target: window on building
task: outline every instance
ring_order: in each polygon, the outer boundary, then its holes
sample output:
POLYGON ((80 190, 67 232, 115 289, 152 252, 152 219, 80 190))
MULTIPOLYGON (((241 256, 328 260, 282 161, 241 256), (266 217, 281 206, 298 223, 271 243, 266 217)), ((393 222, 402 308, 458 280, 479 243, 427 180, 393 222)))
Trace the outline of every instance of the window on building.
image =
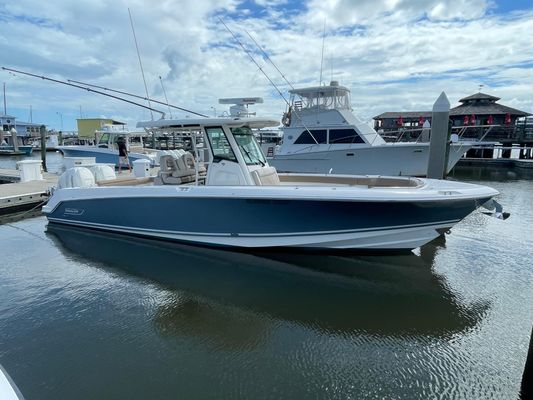
POLYGON ((354 143, 364 143, 364 141, 354 129, 329 129, 329 144, 354 143))
POLYGON ((299 136, 294 143, 297 144, 318 144, 316 143, 323 144, 327 143, 327 130, 305 130, 299 136))

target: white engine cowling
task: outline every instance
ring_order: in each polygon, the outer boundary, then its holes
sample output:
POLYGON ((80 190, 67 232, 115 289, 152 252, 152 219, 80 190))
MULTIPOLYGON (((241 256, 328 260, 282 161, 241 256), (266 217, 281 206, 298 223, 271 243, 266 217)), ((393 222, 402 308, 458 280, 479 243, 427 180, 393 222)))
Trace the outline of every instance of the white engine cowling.
POLYGON ((89 167, 89 168, 92 173, 94 177, 96 182, 111 180, 116 179, 116 176, 114 168, 110 167, 109 165, 101 164, 96 164, 96 165, 89 167))
POLYGON ((67 169, 60 177, 58 183, 58 189, 66 188, 89 187, 96 186, 95 178, 89 169, 84 167, 76 167, 67 169))

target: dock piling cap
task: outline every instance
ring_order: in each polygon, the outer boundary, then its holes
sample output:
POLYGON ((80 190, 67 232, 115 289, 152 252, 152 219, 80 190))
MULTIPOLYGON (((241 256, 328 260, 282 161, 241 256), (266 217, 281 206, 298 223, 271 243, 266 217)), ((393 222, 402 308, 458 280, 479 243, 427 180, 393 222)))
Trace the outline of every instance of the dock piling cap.
POLYGON ((433 107, 432 111, 435 112, 449 112, 450 108, 450 103, 444 91, 443 91, 438 98, 434 104, 433 107))

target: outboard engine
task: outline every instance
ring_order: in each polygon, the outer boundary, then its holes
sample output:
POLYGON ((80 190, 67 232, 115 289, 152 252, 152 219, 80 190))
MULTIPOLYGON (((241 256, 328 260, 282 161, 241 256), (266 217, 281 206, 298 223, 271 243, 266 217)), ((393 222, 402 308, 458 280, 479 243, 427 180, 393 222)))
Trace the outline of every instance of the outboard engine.
POLYGON ((89 169, 84 167, 75 167, 67 169, 60 177, 58 183, 58 189, 69 188, 87 187, 91 187, 96 186, 95 178, 89 169))
POLYGON ((102 164, 97 164, 90 167, 89 168, 94 177, 96 182, 111 180, 116 179, 115 169, 108 165, 102 164))

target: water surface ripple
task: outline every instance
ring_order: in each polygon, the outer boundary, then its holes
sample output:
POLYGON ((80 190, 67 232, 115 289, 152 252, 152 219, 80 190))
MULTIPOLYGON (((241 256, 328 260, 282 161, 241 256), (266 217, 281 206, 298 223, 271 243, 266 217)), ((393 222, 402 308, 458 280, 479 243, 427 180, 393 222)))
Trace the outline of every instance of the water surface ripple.
POLYGON ((243 398, 266 399, 290 398, 365 399, 517 399, 533 316, 533 270, 532 266, 533 184, 529 177, 491 175, 488 182, 482 173, 473 177, 459 170, 453 178, 481 181, 501 191, 500 201, 512 215, 505 223, 476 213, 468 217, 448 235, 408 254, 380 256, 365 255, 264 252, 249 254, 164 243, 46 225, 43 216, 0 226, 0 363, 7 369, 27 399, 92 399, 243 398))

